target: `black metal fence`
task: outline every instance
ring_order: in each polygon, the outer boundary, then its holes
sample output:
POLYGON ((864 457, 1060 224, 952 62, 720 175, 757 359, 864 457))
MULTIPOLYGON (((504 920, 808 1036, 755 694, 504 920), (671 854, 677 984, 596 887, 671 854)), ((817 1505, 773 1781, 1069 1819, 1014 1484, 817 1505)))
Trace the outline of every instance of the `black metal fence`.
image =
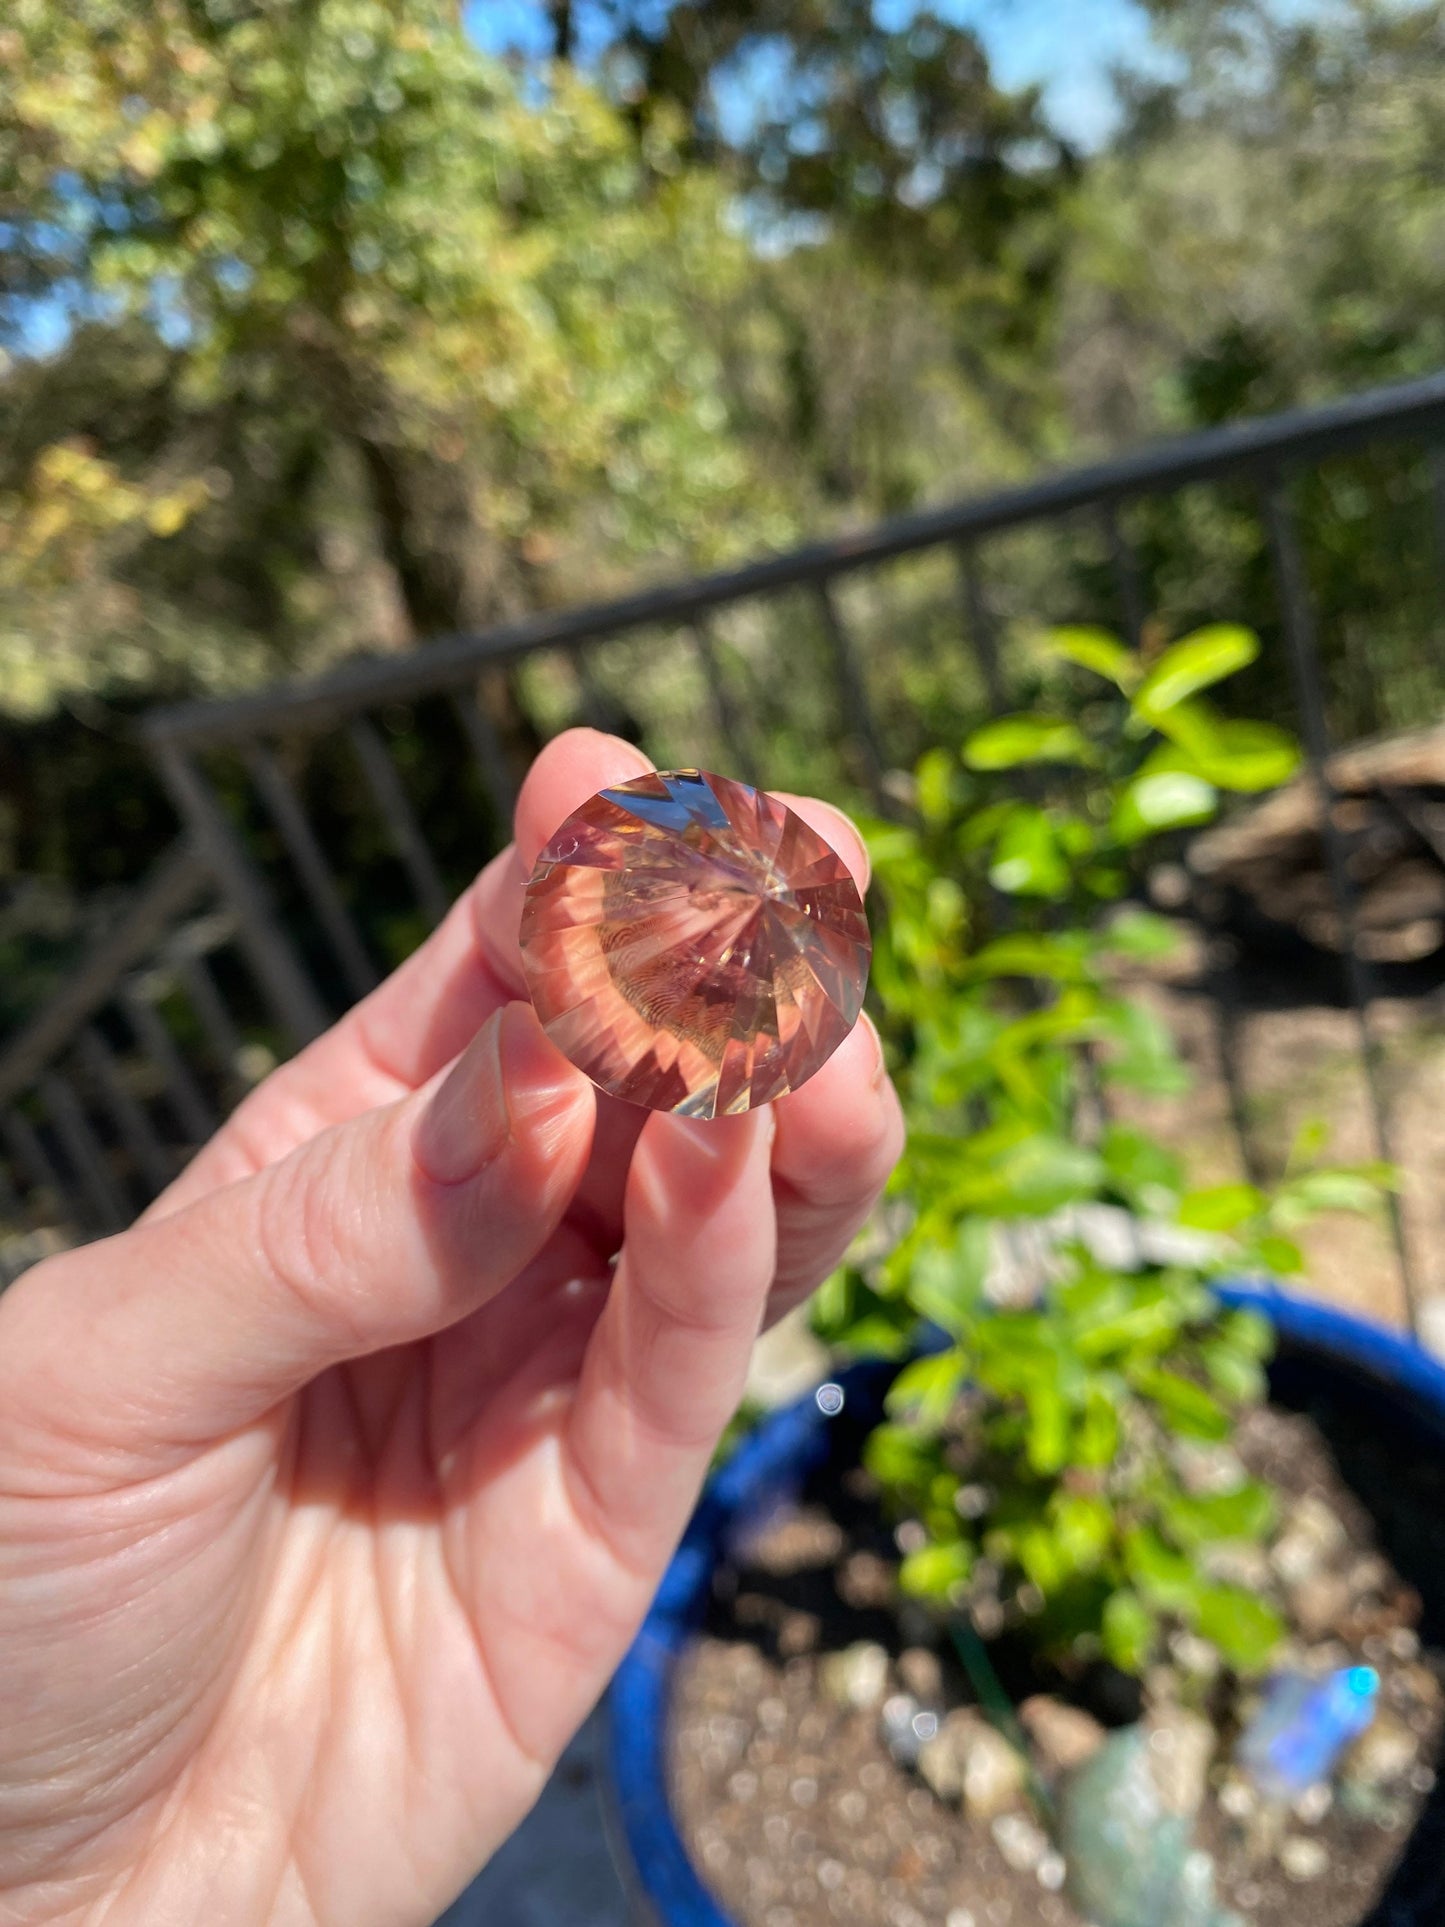
MULTIPOLYGON (((1274 706, 1287 697, 1326 804, 1321 817, 1376 1148, 1392 1154, 1391 1114, 1372 1017, 1378 986, 1355 944, 1351 850, 1330 801, 1331 720, 1395 721, 1386 698, 1417 708, 1445 697, 1440 641, 1445 599, 1445 373, 1312 410, 1239 424, 769 557, 732 571, 646 589, 613 602, 539 615, 227 701, 176 706, 151 713, 144 734, 187 831, 119 931, 0 1060, 0 1202, 89 1231, 111 1228, 149 1197, 267 1058, 310 1039, 434 925, 457 888, 504 838, 518 773, 478 681, 511 670, 544 733, 574 718, 626 724, 664 764, 702 764, 822 789, 885 811, 898 807, 893 772, 941 728, 1013 704, 1020 673, 1010 641, 1019 618, 1105 621, 1137 642, 1155 610, 1244 618, 1263 632, 1274 706), (1181 588, 1180 543, 1208 529, 1215 552, 1181 588), (1353 600, 1366 638, 1340 641, 1332 624, 1353 600), (1379 671, 1385 623, 1399 673, 1379 671)), ((1395 1228, 1406 1306, 1413 1282, 1408 1240, 1395 1228)))

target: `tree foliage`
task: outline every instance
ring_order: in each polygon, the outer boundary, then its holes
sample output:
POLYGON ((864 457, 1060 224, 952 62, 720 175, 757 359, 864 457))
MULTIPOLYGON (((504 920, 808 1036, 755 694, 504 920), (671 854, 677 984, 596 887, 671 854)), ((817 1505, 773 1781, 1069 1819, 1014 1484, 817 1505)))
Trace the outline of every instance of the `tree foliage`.
MULTIPOLYGON (((536 0, 555 57, 507 62, 481 53, 453 0, 13 0, 0 23, 0 703, 17 720, 68 703, 104 706, 230 688, 1031 473, 1041 463, 1437 366, 1445 10, 1437 0, 1342 0, 1327 10, 1278 9, 1270 0, 1150 0, 1157 45, 1169 55, 1121 82, 1119 127, 1091 153, 1068 143, 1036 89, 1009 89, 991 71, 981 39, 944 10, 814 0, 536 0)), ((1423 544, 1322 483, 1306 522, 1342 725, 1377 728, 1429 701, 1432 672, 1414 641, 1423 544), (1367 627, 1376 673, 1345 675, 1367 627)), ((1252 504, 1152 505, 1135 531, 1148 599, 1174 634, 1220 612, 1269 630, 1268 584, 1252 504)), ((1006 643, 1024 618, 1100 619, 1100 572, 1061 543, 1012 554, 998 591, 1006 643)), ((878 615, 869 647, 900 690, 917 686, 898 624, 878 615)), ((9 864, 55 847, 16 784, 9 864)), ((1391 501, 1417 485, 1399 462, 1372 478, 1391 501)), ((1268 710, 1279 692, 1260 669, 1247 699, 1268 710)), ((95 731, 94 758, 133 753, 95 731)))

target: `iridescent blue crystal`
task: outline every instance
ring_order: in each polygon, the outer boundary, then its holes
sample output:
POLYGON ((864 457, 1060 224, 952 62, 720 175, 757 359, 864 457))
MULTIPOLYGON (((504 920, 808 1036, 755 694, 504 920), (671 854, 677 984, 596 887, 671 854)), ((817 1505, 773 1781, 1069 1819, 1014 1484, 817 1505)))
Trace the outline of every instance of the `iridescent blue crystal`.
POLYGON ((1272 1679, 1262 1705, 1241 1736, 1235 1757, 1268 1798, 1294 1799, 1312 1785, 1327 1780, 1344 1749, 1373 1721, 1379 1688, 1379 1676, 1369 1666, 1351 1666, 1317 1678, 1288 1672, 1272 1679))

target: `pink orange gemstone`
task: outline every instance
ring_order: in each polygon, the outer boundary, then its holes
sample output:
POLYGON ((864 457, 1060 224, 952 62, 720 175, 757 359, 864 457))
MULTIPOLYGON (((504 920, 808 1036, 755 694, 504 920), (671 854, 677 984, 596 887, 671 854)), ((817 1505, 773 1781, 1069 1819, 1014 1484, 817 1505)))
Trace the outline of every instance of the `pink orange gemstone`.
POLYGON ((639 1105, 704 1118, 742 1112, 796 1089, 817 1071, 848 1034, 861 1009, 872 945, 859 893, 843 861, 811 827, 766 792, 704 772, 684 770, 647 775, 602 791, 569 816, 543 850, 526 889, 521 928, 522 961, 534 1005, 549 1036, 603 1091, 639 1105))

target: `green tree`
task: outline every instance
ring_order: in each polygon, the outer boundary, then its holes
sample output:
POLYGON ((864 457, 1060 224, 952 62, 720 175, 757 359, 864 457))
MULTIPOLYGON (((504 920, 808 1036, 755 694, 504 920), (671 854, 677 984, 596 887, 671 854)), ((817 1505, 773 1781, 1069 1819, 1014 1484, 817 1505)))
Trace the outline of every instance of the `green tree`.
POLYGON ((721 196, 707 176, 683 166, 663 116, 640 139, 591 87, 560 67, 533 100, 507 71, 477 54, 443 0, 264 0, 252 6, 169 0, 140 18, 120 0, 85 0, 74 8, 21 0, 0 49, 0 205, 10 312, 45 295, 112 325, 145 320, 174 349, 185 404, 215 421, 261 411, 348 455, 414 632, 423 634, 485 618, 547 593, 541 564, 585 532, 617 552, 709 558, 774 533, 776 512, 746 474, 729 426, 715 360, 692 321, 696 304, 738 272, 745 254, 721 227, 721 196))

